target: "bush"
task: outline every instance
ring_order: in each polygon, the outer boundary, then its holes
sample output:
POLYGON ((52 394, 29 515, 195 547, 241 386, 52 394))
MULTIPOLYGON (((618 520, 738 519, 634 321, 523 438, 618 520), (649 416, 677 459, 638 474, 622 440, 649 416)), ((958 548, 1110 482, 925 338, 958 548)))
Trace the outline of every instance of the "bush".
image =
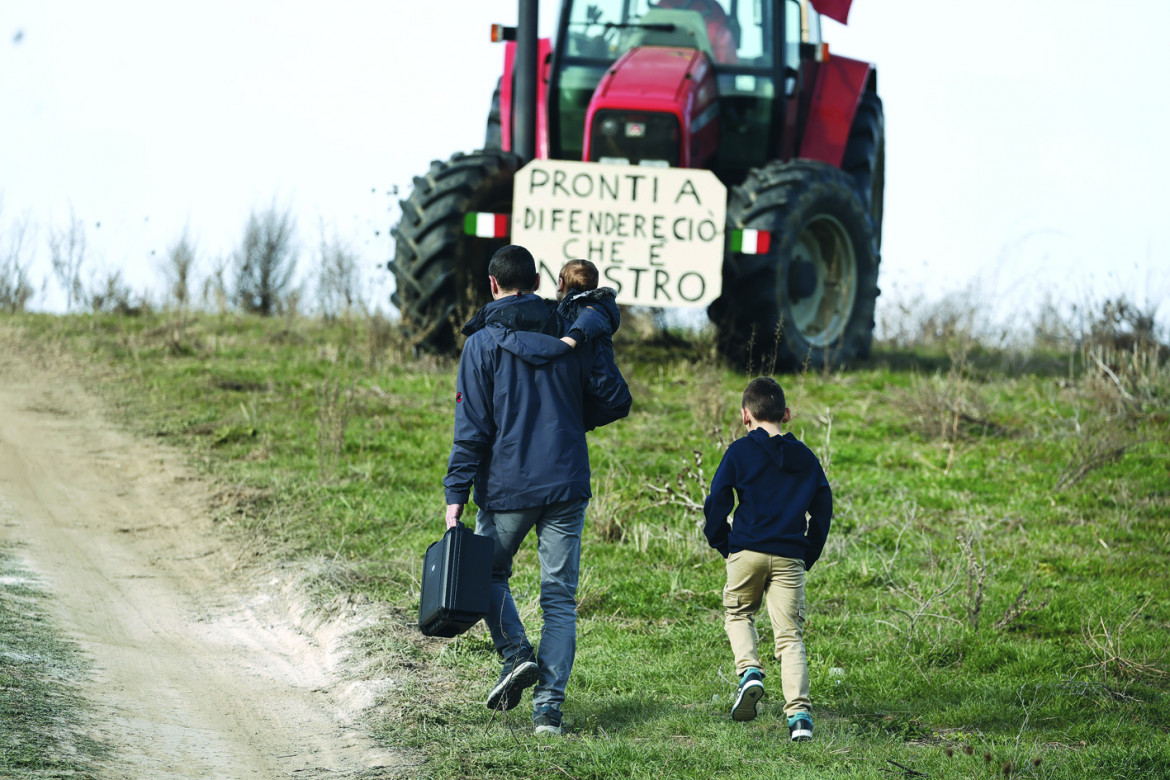
POLYGON ((281 310, 287 302, 291 280, 296 266, 294 238, 295 226, 290 211, 280 211, 274 206, 261 213, 252 212, 246 227, 242 246, 236 256, 235 299, 238 306, 245 311, 269 317, 281 310))
POLYGON ((332 240, 326 240, 323 236, 319 250, 316 286, 318 310, 327 319, 350 313, 362 307, 363 303, 360 293, 362 282, 357 257, 348 246, 335 236, 332 240))
POLYGON ((28 274, 32 259, 25 260, 25 243, 28 231, 28 222, 26 218, 12 225, 5 232, 6 245, 0 258, 0 310, 10 313, 22 312, 34 293, 28 274))

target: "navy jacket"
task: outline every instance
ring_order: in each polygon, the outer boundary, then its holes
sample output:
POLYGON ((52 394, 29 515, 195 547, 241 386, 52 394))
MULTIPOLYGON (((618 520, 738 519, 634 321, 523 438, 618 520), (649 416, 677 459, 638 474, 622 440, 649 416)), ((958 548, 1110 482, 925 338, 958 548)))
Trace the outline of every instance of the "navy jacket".
POLYGON ((444 485, 447 504, 467 502, 474 483, 476 505, 494 511, 516 510, 590 496, 590 473, 583 412, 587 397, 598 406, 600 425, 628 415, 630 403, 629 389, 619 372, 594 375, 595 349, 586 342, 574 350, 558 339, 565 326, 552 304, 532 294, 506 297, 489 303, 464 327, 470 334, 464 346, 457 377, 454 439, 444 485))
POLYGON ((803 560, 809 570, 821 555, 829 531, 832 514, 832 494, 824 472, 814 453, 790 433, 775 437, 759 427, 729 446, 712 480, 711 491, 704 504, 706 521, 704 531, 709 543, 726 558, 730 553, 747 550, 803 560), (732 525, 726 521, 738 497, 732 525))

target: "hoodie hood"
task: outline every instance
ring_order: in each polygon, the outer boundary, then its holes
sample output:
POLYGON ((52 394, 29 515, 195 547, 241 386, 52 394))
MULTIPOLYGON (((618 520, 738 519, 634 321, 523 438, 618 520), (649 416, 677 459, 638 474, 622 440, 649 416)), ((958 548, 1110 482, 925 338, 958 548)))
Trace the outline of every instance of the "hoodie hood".
POLYGON ((559 308, 561 315, 570 321, 575 320, 583 308, 591 306, 596 310, 603 311, 610 321, 610 333, 616 332, 620 325, 620 310, 616 303, 616 292, 613 288, 601 287, 587 291, 570 291, 561 302, 559 308))
POLYGON ((756 428, 748 434, 748 438, 768 454, 773 461, 782 471, 795 474, 804 473, 814 468, 817 464, 817 460, 811 451, 790 432, 782 435, 772 436, 765 430, 761 428, 756 428))
POLYGON ((534 366, 541 366, 572 352, 573 348, 558 338, 541 333, 526 331, 515 331, 500 327, 489 327, 484 329, 485 336, 495 341, 498 346, 523 361, 534 366))
POLYGON ((535 366, 543 365, 568 353, 573 349, 560 340, 563 325, 554 305, 533 294, 526 294, 498 299, 488 303, 463 327, 462 332, 469 336, 480 331, 497 345, 525 362, 535 366))
POLYGON ((469 336, 491 324, 496 324, 510 330, 544 333, 558 338, 563 335, 563 325, 556 312, 555 305, 532 293, 505 297, 491 301, 480 309, 463 327, 461 331, 465 336, 469 336))

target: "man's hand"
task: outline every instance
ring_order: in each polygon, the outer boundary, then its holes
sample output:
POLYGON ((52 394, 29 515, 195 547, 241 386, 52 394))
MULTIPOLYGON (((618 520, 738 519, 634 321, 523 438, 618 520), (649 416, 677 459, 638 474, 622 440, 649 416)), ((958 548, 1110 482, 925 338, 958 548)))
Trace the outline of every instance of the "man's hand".
POLYGON ((578 343, 576 339, 570 336, 563 336, 560 340, 568 345, 572 348, 576 348, 578 343))
POLYGON ((454 527, 460 518, 463 512, 464 504, 448 504, 446 512, 446 526, 449 530, 454 527))

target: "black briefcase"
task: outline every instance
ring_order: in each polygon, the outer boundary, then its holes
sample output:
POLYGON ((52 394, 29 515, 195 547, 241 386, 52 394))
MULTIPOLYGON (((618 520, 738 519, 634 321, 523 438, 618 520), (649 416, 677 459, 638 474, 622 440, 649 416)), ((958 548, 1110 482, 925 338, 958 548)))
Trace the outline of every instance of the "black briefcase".
POLYGON ((466 631, 486 615, 489 608, 490 576, 493 556, 493 542, 491 538, 476 535, 460 522, 445 533, 442 539, 430 545, 425 553, 421 587, 419 614, 419 628, 426 636, 453 637, 466 631))

